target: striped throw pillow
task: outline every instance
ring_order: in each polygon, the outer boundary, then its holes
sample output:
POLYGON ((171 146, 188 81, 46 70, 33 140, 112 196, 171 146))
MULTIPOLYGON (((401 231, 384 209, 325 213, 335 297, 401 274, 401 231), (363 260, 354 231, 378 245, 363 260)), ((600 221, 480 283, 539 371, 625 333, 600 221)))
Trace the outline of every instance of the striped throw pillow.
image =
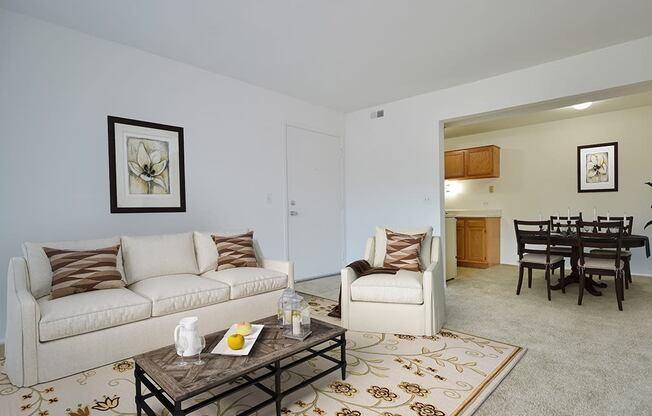
POLYGON ((53 274, 52 280, 51 297, 53 299, 75 294, 96 290, 114 288, 121 288, 125 286, 120 273, 117 268, 117 256, 120 245, 93 250, 78 251, 43 247, 45 253, 49 259, 53 274))
POLYGON ((386 252, 383 267, 393 267, 399 269, 419 272, 424 270, 420 257, 421 245, 426 233, 411 235, 399 233, 386 229, 386 235, 387 239, 386 252))
POLYGON ((217 271, 222 270, 240 267, 258 267, 258 265, 253 245, 253 231, 244 234, 229 236, 225 236, 211 235, 215 243, 218 254, 217 271))

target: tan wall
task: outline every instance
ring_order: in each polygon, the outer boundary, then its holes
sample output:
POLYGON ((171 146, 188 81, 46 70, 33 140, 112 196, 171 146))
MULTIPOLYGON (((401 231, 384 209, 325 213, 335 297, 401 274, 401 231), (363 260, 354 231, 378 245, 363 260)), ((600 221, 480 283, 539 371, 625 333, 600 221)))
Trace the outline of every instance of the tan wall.
MULTIPOLYGON (((449 209, 501 209, 503 213, 501 229, 501 263, 514 264, 518 261, 512 219, 538 219, 539 211, 545 217, 558 212, 563 215, 570 205, 573 214, 581 210, 585 219, 592 219, 593 207, 597 207, 599 215, 605 215, 608 211, 613 215, 621 215, 625 212, 634 216, 634 234, 652 235, 652 226, 644 232, 643 225, 652 218, 652 189, 643 183, 652 180, 652 106, 643 107, 467 136, 445 140, 446 150, 492 144, 501 146, 501 178, 456 181, 460 189, 458 194, 446 194, 445 207, 449 209), (577 194, 577 145, 618 141, 619 161, 619 192, 577 194), (489 193, 489 185, 496 187, 494 193, 489 193)), ((643 249, 637 249, 634 253, 632 264, 633 273, 652 275, 652 259, 645 258, 643 249)))

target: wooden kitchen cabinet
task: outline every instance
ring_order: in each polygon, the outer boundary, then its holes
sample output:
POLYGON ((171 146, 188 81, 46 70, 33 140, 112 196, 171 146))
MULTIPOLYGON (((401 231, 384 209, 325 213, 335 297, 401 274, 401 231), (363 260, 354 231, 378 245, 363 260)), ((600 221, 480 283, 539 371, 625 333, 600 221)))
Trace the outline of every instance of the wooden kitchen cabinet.
POLYGON ((445 179, 451 179, 464 178, 466 170, 465 165, 466 154, 464 150, 457 151, 453 151, 445 152, 445 179))
POLYGON ((487 146, 455 150, 445 152, 444 158, 445 164, 445 179, 468 179, 491 178, 496 178, 500 176, 500 147, 493 145, 487 146))
POLYGON ((500 218, 494 217, 458 217, 456 229, 457 231, 457 264, 461 267, 487 268, 500 262, 500 218))
POLYGON ((459 266, 459 260, 465 258, 464 230, 465 224, 464 219, 457 218, 456 233, 457 252, 456 255, 458 262, 459 266))

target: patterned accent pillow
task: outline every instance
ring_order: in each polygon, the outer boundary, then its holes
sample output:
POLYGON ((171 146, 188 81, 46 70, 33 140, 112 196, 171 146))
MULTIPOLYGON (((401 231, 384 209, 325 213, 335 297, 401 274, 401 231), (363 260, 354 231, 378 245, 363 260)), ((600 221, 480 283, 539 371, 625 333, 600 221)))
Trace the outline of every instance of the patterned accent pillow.
POLYGON ((424 270, 420 257, 421 245, 426 233, 413 235, 397 233, 386 228, 386 235, 387 239, 386 252, 383 265, 385 267, 392 267, 400 269, 419 272, 424 270))
POLYGON ((42 247, 45 253, 49 259, 53 274, 52 278, 51 299, 54 299, 74 294, 97 290, 115 288, 121 288, 125 286, 120 273, 117 268, 117 256, 120 245, 93 250, 86 250, 80 251, 42 247))
POLYGON ((215 243, 218 254, 217 271, 240 267, 258 267, 258 265, 253 245, 253 231, 244 234, 229 236, 225 236, 211 235, 215 243))

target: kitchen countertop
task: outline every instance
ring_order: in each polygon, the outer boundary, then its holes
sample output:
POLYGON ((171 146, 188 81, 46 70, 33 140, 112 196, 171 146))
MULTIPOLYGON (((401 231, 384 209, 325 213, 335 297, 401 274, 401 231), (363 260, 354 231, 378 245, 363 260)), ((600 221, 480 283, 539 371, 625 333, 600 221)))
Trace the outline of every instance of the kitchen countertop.
POLYGON ((494 209, 445 209, 446 218, 465 217, 469 217, 496 218, 500 218, 502 215, 502 211, 494 209))

